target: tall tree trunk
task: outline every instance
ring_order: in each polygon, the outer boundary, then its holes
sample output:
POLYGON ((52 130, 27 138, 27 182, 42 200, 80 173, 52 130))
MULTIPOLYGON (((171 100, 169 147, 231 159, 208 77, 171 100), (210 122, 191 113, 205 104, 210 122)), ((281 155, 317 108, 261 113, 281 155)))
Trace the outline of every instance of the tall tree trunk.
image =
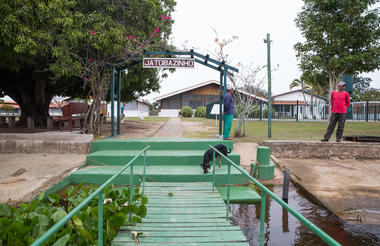
POLYGON ((26 117, 34 118, 35 122, 35 126, 42 127, 46 127, 46 118, 49 117, 49 106, 53 96, 48 90, 46 86, 47 81, 42 78, 35 80, 33 75, 29 72, 23 69, 19 69, 18 73, 14 72, 8 72, 7 76, 1 78, 5 79, 2 84, 9 97, 11 97, 20 107, 22 116, 21 121, 26 122, 26 117), (16 82, 22 80, 22 84, 19 86, 13 86, 16 82))
POLYGON ((106 73, 102 73, 97 77, 93 79, 95 80, 91 82, 91 93, 93 97, 93 101, 88 112, 86 116, 85 125, 85 132, 92 134, 100 134, 102 123, 102 118, 100 114, 101 103, 106 97, 107 89, 109 84, 110 78, 106 73))
POLYGON ((332 109, 331 100, 331 95, 334 90, 334 88, 335 80, 333 75, 330 71, 329 76, 329 91, 328 100, 329 104, 328 111, 328 124, 331 116, 331 107, 332 109))

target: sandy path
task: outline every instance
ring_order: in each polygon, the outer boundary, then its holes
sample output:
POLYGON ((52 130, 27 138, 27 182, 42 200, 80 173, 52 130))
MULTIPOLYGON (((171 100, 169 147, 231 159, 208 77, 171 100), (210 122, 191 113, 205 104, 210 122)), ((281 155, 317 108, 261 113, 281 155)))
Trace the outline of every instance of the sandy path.
POLYGON ((50 154, 38 153, 34 154, 18 153, 13 153, 11 154, 0 154, 0 203, 7 203, 12 205, 16 205, 21 202, 26 202, 34 198, 39 192, 44 190, 57 183, 69 174, 74 169, 84 164, 86 155, 82 154, 50 154))

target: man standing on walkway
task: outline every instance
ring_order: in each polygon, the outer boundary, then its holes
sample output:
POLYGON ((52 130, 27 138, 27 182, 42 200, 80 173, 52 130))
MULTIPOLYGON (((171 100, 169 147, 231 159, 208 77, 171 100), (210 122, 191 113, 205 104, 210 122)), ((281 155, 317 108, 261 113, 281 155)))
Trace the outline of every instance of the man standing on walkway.
POLYGON ((337 123, 338 123, 338 127, 336 131, 336 142, 340 142, 342 138, 346 116, 346 111, 350 104, 350 97, 348 92, 344 91, 346 83, 342 81, 338 83, 338 91, 332 92, 330 100, 332 108, 331 109, 331 115, 329 124, 326 133, 321 141, 323 142, 327 142, 331 136, 337 123))
POLYGON ((228 84, 227 87, 227 93, 225 94, 224 101, 224 109, 223 113, 224 117, 224 132, 223 139, 228 140, 231 128, 234 112, 234 102, 232 96, 233 91, 233 87, 232 86, 228 84))

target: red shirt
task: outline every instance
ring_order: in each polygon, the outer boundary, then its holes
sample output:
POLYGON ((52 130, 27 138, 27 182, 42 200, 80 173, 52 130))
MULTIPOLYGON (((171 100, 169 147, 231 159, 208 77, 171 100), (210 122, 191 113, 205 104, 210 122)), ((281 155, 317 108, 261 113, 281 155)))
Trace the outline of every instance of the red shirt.
POLYGON ((331 93, 331 103, 332 107, 331 112, 338 113, 346 113, 346 109, 349 107, 350 103, 350 97, 348 92, 344 91, 341 92, 335 91, 331 93))

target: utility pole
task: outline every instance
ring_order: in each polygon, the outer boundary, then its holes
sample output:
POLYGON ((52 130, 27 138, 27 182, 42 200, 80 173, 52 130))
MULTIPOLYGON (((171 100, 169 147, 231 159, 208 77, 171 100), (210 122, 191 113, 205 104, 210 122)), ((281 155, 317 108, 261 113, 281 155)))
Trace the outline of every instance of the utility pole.
POLYGON ((267 68, 268 86, 268 137, 271 138, 271 113, 272 109, 271 96, 271 70, 270 51, 270 44, 271 42, 269 33, 267 33, 267 39, 264 39, 264 43, 268 44, 267 45, 267 68))

